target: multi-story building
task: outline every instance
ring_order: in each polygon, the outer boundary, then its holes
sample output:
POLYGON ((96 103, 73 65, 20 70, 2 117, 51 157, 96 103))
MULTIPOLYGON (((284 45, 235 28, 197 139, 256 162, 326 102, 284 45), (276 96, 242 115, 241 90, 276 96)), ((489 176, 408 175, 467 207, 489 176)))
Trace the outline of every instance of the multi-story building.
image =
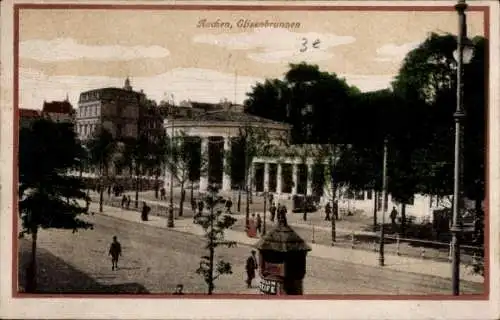
POLYGON ((138 138, 139 118, 139 104, 146 99, 143 93, 133 91, 130 85, 130 80, 126 78, 124 88, 112 88, 114 87, 96 89, 84 92, 80 94, 78 105, 78 110, 76 116, 76 130, 78 135, 81 140, 87 140, 92 137, 93 133, 101 126, 109 131, 115 139, 120 140, 127 137, 134 138, 138 138))
POLYGON ((83 140, 89 139, 98 127, 102 127, 110 132, 116 140, 122 140, 126 138, 137 138, 143 134, 150 136, 154 136, 163 130, 163 119, 158 111, 154 101, 148 100, 142 90, 139 92, 133 90, 130 84, 130 80, 126 78, 123 88, 112 88, 114 87, 96 89, 84 92, 80 94, 78 111, 76 117, 77 124, 76 129, 79 137, 83 140))

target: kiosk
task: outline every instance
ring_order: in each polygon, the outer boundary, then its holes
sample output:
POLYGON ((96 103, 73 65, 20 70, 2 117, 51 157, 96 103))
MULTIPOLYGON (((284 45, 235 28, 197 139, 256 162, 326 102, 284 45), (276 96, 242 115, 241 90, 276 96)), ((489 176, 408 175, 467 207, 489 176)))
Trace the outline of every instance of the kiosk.
POLYGON ((306 255, 312 249, 286 222, 286 220, 280 220, 275 228, 271 230, 258 242, 256 246, 259 251, 259 270, 261 281, 259 285, 259 289, 263 294, 276 295, 299 295, 303 294, 303 281, 306 271, 306 255))

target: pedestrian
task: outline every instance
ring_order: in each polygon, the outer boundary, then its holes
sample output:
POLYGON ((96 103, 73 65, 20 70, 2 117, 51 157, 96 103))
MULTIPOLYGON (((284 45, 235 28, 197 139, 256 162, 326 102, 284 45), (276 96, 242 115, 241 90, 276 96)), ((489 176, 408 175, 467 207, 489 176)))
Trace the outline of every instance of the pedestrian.
POLYGON ((231 199, 228 199, 226 202, 225 206, 226 208, 227 213, 231 213, 231 209, 232 205, 233 204, 231 199))
POLYGON ((182 284, 178 284, 176 287, 176 289, 173 294, 176 295, 184 295, 183 290, 183 286, 182 284))
POLYGON ((261 234, 262 228, 262 219, 260 215, 261 214, 257 214, 256 224, 256 228, 258 233, 261 234))
MULTIPOLYGON (((271 208, 270 206, 271 222, 274 222, 276 215, 277 208, 275 204, 276 203, 272 203, 271 208)), ((278 205, 279 207, 279 204, 278 205)))
POLYGON ((395 229, 396 223, 396 219, 398 215, 398 213, 394 205, 393 208, 390 214, 391 224, 392 229, 395 229))
POLYGON ((117 241, 117 237, 115 236, 113 236, 113 240, 110 247, 109 252, 110 257, 111 255, 112 261, 112 269, 113 271, 118 269, 118 260, 119 258, 122 254, 121 244, 117 241))
POLYGON ((85 196, 86 208, 86 213, 88 213, 90 208, 91 199, 89 195, 87 195, 85 196))
POLYGON ((198 203, 198 216, 202 216, 204 207, 204 202, 201 200, 199 200, 198 203))
POLYGON ((154 186, 155 195, 155 199, 158 199, 158 194, 160 187, 159 189, 159 185, 158 181, 155 181, 154 186))
POLYGON ((143 202, 143 206, 141 214, 141 220, 144 221, 148 221, 148 215, 150 211, 150 207, 145 203, 147 202, 143 202))
POLYGON ((286 225, 287 223, 287 219, 286 214, 287 216, 287 210, 286 206, 282 205, 278 209, 278 222, 283 224, 286 225))
POLYGON ((191 200, 191 207, 194 214, 196 214, 196 208, 197 206, 196 201, 193 197, 191 200))
POLYGON ((160 190, 160 200, 166 200, 166 191, 164 187, 163 186, 160 190))
POLYGON ((330 202, 328 201, 325 206, 325 221, 329 221, 331 220, 330 216, 331 212, 331 209, 330 202))
POLYGON ((273 193, 270 193, 269 196, 269 203, 273 203, 274 197, 273 193))
POLYGON ((121 207, 124 208, 126 204, 128 199, 127 198, 125 195, 123 195, 121 203, 121 207))
POLYGON ((247 289, 252 287, 252 282, 256 275, 256 270, 258 267, 257 259, 255 253, 256 255, 256 250, 252 250, 251 253, 246 262, 246 269, 247 277, 246 281, 247 285, 247 289))

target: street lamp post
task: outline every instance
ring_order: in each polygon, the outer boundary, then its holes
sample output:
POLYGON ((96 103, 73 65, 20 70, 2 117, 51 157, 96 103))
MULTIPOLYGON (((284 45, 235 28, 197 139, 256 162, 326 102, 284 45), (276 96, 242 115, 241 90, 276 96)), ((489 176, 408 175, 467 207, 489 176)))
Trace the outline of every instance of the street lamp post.
POLYGON ((384 140, 383 165, 382 190, 383 203, 382 208, 382 219, 380 235, 379 261, 379 266, 384 266, 385 262, 384 253, 385 232, 384 227, 387 208, 387 152, 388 154, 387 146, 388 142, 386 137, 384 140))
POLYGON ((174 226, 174 212, 173 191, 173 186, 174 178, 173 180, 174 172, 174 154, 173 156, 174 148, 174 136, 173 138, 174 132, 174 115, 172 115, 171 127, 170 148, 170 153, 171 151, 170 158, 170 192, 170 202, 168 210, 168 214, 167 227, 169 228, 173 228, 174 226))
POLYGON ((459 32, 457 39, 457 48, 453 54, 457 64, 457 93, 456 112, 454 113, 455 127, 454 173, 453 206, 452 225, 451 229, 452 235, 452 294, 458 296, 460 291, 460 246, 459 241, 462 230, 461 225, 461 217, 463 210, 463 122, 466 116, 463 104, 463 64, 468 64, 471 60, 473 56, 473 44, 467 39, 466 20, 466 13, 467 5, 464 0, 459 0, 455 7, 458 14, 459 32))

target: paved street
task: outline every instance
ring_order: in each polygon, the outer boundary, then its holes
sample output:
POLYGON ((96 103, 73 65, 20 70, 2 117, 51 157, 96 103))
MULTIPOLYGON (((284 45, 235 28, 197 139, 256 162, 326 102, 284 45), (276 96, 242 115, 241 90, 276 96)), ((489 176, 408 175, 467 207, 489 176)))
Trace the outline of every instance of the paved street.
MULTIPOLYGON (((355 233, 355 244, 354 248, 367 251, 378 251, 379 234, 368 230, 373 218, 357 213, 352 216, 345 216, 336 222, 336 246, 352 248, 352 234, 355 233)), ((307 214, 307 221, 303 221, 301 213, 291 213, 287 214, 288 222, 306 241, 316 241, 314 243, 331 246, 331 223, 324 220, 324 212, 320 211, 307 214)), ((421 242, 415 242, 410 245, 408 242, 401 242, 398 249, 394 235, 388 232, 385 244, 385 252, 394 255, 399 251, 399 255, 429 259, 436 261, 449 262, 449 244, 440 244, 436 243, 434 248, 428 245, 425 247, 421 242)), ((142 207, 142 201, 146 201, 152 209, 151 213, 160 216, 166 216, 168 201, 154 199, 154 191, 144 191, 139 194, 139 211, 142 207)), ((260 213, 264 218, 262 197, 254 197, 254 202, 250 205, 251 213, 260 213)), ((239 219, 233 229, 241 231, 245 230, 244 223, 244 210, 245 202, 243 197, 241 213, 233 216, 239 219)), ((105 194, 104 203, 110 205, 120 206, 121 199, 116 197, 109 197, 105 194)), ((462 263, 472 264, 472 254, 467 254, 462 248, 462 263)), ((190 205, 187 200, 184 206, 184 217, 189 218, 193 216, 190 205)), ((128 192, 132 199, 131 209, 136 210, 134 206, 135 192, 128 192)), ((269 211, 266 215, 268 228, 272 227, 269 211)), ((94 201, 98 201, 98 194, 90 193, 94 201)), ((178 209, 178 198, 173 205, 178 209)), ((233 204, 234 211, 237 205, 233 204)))
MULTIPOLYGON (((186 293, 206 293, 206 287, 200 275, 195 273, 201 255, 205 254, 202 237, 120 219, 99 214, 90 218, 95 224, 94 230, 80 231, 73 235, 71 231, 51 230, 42 230, 39 236, 39 257, 45 281, 45 287, 39 287, 43 291, 91 291, 84 288, 92 288, 92 292, 141 292, 164 293, 172 292, 178 283, 184 284, 186 293), (107 252, 109 244, 113 235, 117 235, 122 245, 124 253, 118 271, 112 271, 107 252)), ((313 256, 309 256, 304 286, 305 294, 446 294, 450 292, 451 281, 444 278, 369 266, 313 256)), ((250 250, 249 246, 239 245, 235 248, 219 249, 218 256, 226 259, 233 264, 233 275, 223 276, 216 282, 216 293, 258 293, 256 288, 246 290, 244 282, 244 262, 250 250)), ((462 281, 463 292, 474 293, 481 293, 482 284, 462 281)), ((29 246, 24 239, 20 247, 21 265, 25 265, 29 254, 29 246)))

